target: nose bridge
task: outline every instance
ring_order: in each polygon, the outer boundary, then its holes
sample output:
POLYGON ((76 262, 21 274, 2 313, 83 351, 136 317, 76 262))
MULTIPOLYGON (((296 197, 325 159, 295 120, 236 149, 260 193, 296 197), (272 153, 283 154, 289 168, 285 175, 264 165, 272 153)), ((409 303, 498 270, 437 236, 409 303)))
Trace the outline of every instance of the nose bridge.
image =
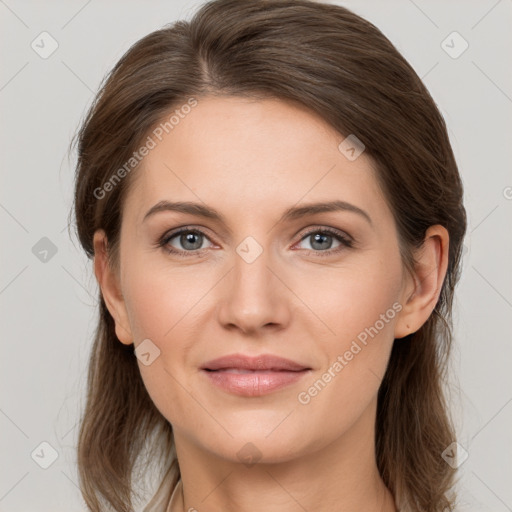
POLYGON ((269 249, 262 246, 252 237, 248 237, 237 246, 234 258, 234 277, 236 288, 244 293, 248 292, 259 293, 268 293, 268 286, 271 274, 268 268, 271 259, 269 249))
POLYGON ((249 236, 244 239, 236 248, 234 259, 233 285, 232 292, 237 299, 248 311, 252 310, 254 314, 266 304, 268 305, 272 300, 272 294, 270 289, 271 273, 268 268, 271 258, 270 250, 262 245, 253 237, 249 236))
POLYGON ((234 324, 244 331, 254 330, 269 324, 285 324, 288 319, 288 308, 285 302, 286 298, 270 268, 275 266, 270 249, 260 244, 253 236, 248 236, 239 243, 233 255, 233 268, 228 277, 228 283, 223 290, 223 295, 220 300, 219 320, 225 325, 234 324))

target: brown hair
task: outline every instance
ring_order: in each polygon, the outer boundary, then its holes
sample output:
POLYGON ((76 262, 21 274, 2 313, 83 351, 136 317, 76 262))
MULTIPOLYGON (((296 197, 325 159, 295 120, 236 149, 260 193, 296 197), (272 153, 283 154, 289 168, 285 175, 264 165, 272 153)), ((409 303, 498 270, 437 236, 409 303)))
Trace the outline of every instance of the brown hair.
MULTIPOLYGON (((466 228, 462 185, 443 118, 422 81, 386 37, 371 23, 342 7, 305 0, 216 0, 203 5, 190 22, 180 21, 153 32, 134 44, 108 74, 77 135, 78 155, 75 197, 77 235, 88 256, 93 258, 93 233, 100 228, 106 231, 110 263, 116 266, 123 200, 136 169, 98 197, 114 174, 127 162, 151 130, 176 107, 207 94, 273 98, 298 102, 321 116, 342 135, 356 134, 377 166, 379 181, 396 220, 404 268, 413 269, 413 249, 421 247, 427 227, 441 223, 450 235, 448 269, 439 300, 431 316, 418 331, 394 342, 389 365, 378 394, 375 447, 379 472, 403 510, 428 512, 451 510, 454 472, 440 456, 455 437, 443 392, 444 375, 452 338, 452 299, 459 276, 462 243, 466 228)), ((119 512, 132 510, 134 469, 142 454, 160 461, 174 488, 179 474, 170 423, 158 412, 143 384, 133 350, 116 340, 113 320, 100 293, 100 315, 89 365, 87 399, 79 433, 78 462, 81 489, 88 507, 95 512, 110 507, 119 512)))

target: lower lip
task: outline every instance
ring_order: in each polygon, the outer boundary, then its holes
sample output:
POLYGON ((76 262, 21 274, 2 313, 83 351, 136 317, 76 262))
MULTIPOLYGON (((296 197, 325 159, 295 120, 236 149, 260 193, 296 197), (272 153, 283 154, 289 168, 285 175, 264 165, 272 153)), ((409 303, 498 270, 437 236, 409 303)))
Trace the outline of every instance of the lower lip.
POLYGON ((268 371, 245 373, 233 373, 220 370, 215 371, 201 370, 213 384, 230 393, 242 396, 259 396, 267 394, 292 384, 304 377, 305 375, 310 373, 310 370, 296 371, 268 371))

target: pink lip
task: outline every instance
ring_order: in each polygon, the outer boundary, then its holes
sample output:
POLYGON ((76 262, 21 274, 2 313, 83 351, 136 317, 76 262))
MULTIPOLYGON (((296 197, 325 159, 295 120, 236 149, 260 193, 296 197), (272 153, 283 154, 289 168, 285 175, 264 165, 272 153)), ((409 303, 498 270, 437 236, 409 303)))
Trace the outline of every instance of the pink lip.
POLYGON ((310 372, 311 368, 290 360, 267 354, 254 357, 245 356, 240 354, 233 354, 205 363, 201 370, 213 384, 228 392, 243 396, 260 396, 278 390, 299 380, 310 372))
POLYGON ((283 358, 269 354, 264 354, 252 357, 239 354, 232 354, 209 361, 202 366, 202 369, 214 370, 227 369, 262 370, 276 370, 299 371, 309 369, 309 367, 288 359, 283 358))

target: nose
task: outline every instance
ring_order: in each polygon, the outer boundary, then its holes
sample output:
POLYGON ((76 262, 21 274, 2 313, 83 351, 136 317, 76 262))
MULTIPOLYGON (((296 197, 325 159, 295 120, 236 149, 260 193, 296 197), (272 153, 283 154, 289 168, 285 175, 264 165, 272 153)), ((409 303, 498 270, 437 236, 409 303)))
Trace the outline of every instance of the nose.
POLYGON ((233 267, 223 280, 217 307, 218 320, 224 328, 232 330, 237 329, 246 334, 256 334, 272 330, 276 331, 286 328, 290 320, 290 292, 285 285, 276 264, 271 262, 269 252, 264 250, 254 261, 250 262, 237 254, 234 255, 233 267))

